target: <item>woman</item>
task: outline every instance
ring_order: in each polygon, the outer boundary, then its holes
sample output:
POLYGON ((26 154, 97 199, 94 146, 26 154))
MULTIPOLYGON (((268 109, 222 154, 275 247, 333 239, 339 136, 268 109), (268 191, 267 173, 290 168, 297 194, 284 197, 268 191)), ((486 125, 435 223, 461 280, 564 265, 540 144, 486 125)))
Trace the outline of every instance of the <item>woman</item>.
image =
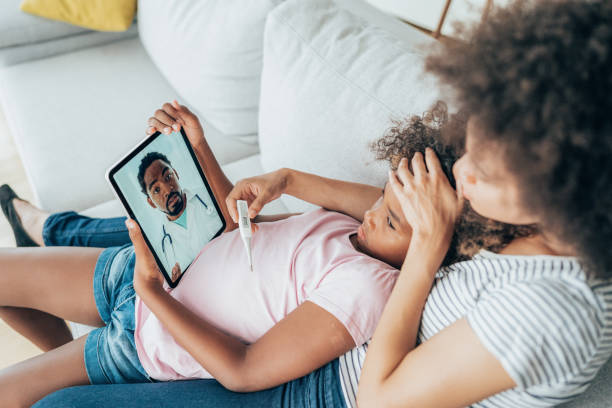
POLYGON ((610 118, 612 83, 612 4, 608 1, 560 1, 519 2, 490 16, 487 22, 471 33, 469 42, 455 45, 428 59, 427 67, 455 90, 459 107, 470 112, 464 155, 454 167, 459 189, 477 213, 493 219, 514 224, 536 223, 540 232, 534 236, 516 239, 497 254, 482 252, 472 260, 437 271, 448 242, 456 205, 453 193, 437 185, 434 174, 419 162, 414 177, 398 171, 403 186, 392 178, 392 185, 413 228, 412 242, 404 264, 411 263, 410 273, 401 273, 372 340, 359 383, 359 407, 412 406, 555 406, 583 392, 612 352, 612 253, 612 192, 609 187, 612 174, 612 122, 610 118), (408 199, 417 194, 423 199, 408 199))

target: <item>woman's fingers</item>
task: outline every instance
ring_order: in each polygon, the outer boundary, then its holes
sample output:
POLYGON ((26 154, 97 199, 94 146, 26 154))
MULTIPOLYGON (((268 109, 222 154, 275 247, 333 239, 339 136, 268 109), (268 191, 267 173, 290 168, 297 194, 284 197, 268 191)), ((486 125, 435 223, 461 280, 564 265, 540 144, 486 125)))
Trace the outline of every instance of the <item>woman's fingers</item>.
POLYGON ((402 158, 394 175, 399 183, 406 188, 411 188, 413 181, 414 176, 413 175, 408 168, 408 161, 406 158, 402 158))
POLYGON ((412 172, 415 178, 419 180, 423 178, 427 174, 427 170, 422 153, 417 152, 413 155, 412 162, 412 172))
POLYGON ((428 147, 425 152, 425 158, 426 164, 428 171, 432 176, 437 177, 442 176, 446 178, 444 173, 439 159, 434 150, 428 147))
POLYGON ((392 170, 388 170, 388 178, 389 184, 394 192, 396 196, 400 197, 403 189, 403 185, 402 184, 399 180, 397 176, 397 173, 392 170))

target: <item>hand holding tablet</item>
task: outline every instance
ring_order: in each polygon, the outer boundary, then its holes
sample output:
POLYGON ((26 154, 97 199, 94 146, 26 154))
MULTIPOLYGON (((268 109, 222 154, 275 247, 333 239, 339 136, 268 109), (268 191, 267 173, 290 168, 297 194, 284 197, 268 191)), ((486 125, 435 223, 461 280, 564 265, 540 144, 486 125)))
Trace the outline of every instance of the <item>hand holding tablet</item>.
MULTIPOLYGON (((180 131, 163 134, 157 131, 143 141, 108 171, 107 178, 130 217, 138 222, 142 231, 142 235, 167 283, 171 287, 175 287, 194 259, 206 243, 222 233, 226 225, 225 220, 208 182, 199 165, 186 134, 181 127, 180 131)), ((198 127, 203 142, 203 132, 196 117, 179 104, 180 116, 172 125, 186 127, 189 123, 192 138, 198 139, 198 127), (197 126, 189 120, 191 115, 197 126)), ((148 124, 156 127, 168 124, 158 119, 165 111, 158 111, 148 124)))
POLYGON ((165 103, 162 108, 155 111, 154 116, 147 121, 148 127, 145 132, 150 136, 157 131, 164 134, 168 135, 174 132, 178 132, 182 127, 192 147, 196 148, 204 142, 204 131, 199 120, 196 115, 191 112, 186 106, 179 104, 175 99, 170 103, 165 103))

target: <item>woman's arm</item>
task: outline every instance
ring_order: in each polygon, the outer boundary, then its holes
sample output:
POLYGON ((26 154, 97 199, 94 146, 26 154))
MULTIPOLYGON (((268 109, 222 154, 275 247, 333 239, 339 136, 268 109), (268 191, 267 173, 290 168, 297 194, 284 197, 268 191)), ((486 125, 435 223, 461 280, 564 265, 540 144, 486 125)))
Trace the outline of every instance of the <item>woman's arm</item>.
POLYGON ((374 407, 464 407, 516 385, 498 361, 481 343, 464 318, 449 326, 418 347, 416 341, 423 308, 441 259, 440 248, 426 244, 418 238, 414 238, 398 280, 390 297, 369 347, 359 384, 358 403, 361 408, 374 407))
POLYGON ((311 302, 303 303, 254 343, 248 345, 222 332, 189 310, 163 289, 163 276, 159 273, 154 259, 145 243, 138 225, 131 219, 126 224, 135 249, 136 259, 134 274, 134 288, 142 300, 161 322, 177 342, 183 348, 224 386, 231 390, 244 392, 266 389, 305 375, 346 352, 355 346, 354 340, 344 325, 330 313, 311 302))
POLYGON ((454 224, 462 205, 461 194, 454 191, 443 174, 439 161, 431 149, 427 149, 427 167, 421 154, 417 152, 412 161, 412 174, 408 169, 406 158, 401 161, 396 174, 390 172, 389 185, 401 204, 403 213, 413 229, 412 239, 398 279, 377 327, 368 351, 359 384, 358 401, 360 407, 392 407, 396 406, 441 407, 454 407, 465 406, 516 385, 493 355, 486 350, 463 318, 441 331, 419 347, 415 347, 422 312, 436 273, 449 246, 454 224))

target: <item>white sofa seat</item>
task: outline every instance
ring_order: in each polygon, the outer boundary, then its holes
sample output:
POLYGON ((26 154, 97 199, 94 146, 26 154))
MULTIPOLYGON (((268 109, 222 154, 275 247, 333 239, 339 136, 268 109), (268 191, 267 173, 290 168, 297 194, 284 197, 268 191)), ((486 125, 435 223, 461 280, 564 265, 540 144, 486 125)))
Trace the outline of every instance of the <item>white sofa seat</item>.
MULTIPOLYGON (((38 204, 50 212, 68 209, 82 210, 113 198, 104 176, 107 169, 145 136, 146 120, 165 101, 180 97, 169 85, 152 63, 137 39, 129 39, 80 51, 0 69, 0 86, 3 108, 38 204)), ((206 123, 206 119, 201 116, 209 142, 221 164, 231 162, 258 152, 258 147, 253 138, 227 137, 206 123)))

